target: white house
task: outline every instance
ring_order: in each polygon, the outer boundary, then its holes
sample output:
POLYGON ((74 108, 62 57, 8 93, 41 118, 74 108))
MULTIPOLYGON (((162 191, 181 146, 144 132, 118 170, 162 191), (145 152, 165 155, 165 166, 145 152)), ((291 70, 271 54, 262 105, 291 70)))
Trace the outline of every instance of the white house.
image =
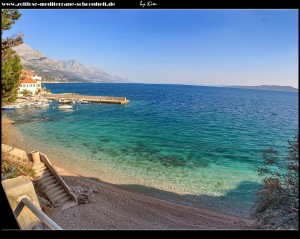
POLYGON ((41 89, 42 85, 41 87, 41 77, 34 74, 31 78, 36 81, 37 85, 37 88, 40 89, 41 89))
POLYGON ((34 71, 26 70, 23 69, 21 73, 21 77, 24 78, 30 78, 36 81, 37 85, 38 90, 39 89, 43 88, 42 87, 41 77, 37 75, 34 71))
POLYGON ((19 89, 18 94, 19 92, 19 96, 22 96, 21 92, 24 90, 26 90, 30 91, 33 96, 38 90, 37 86, 37 82, 34 80, 30 78, 25 78, 20 81, 19 89))

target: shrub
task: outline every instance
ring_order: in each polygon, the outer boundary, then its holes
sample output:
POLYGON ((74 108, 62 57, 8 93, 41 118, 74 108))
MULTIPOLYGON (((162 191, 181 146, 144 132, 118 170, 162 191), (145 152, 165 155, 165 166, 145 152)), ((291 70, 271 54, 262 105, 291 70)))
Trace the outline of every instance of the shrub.
POLYGON ((256 225, 258 228, 279 229, 299 229, 299 216, 298 212, 299 206, 299 160, 299 135, 296 135, 292 141, 288 141, 289 146, 287 156, 285 157, 279 157, 278 151, 274 149, 268 149, 263 152, 263 164, 257 169, 258 173, 262 178, 262 185, 258 192, 258 199, 255 204, 252 215, 256 221, 256 225))

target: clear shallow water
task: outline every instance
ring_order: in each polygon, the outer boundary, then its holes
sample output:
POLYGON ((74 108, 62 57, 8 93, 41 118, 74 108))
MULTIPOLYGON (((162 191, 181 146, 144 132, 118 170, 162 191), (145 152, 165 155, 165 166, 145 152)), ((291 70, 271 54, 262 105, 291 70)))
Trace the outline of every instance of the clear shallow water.
POLYGON ((15 112, 6 112, 13 119, 19 122, 17 126, 26 137, 27 144, 46 153, 55 155, 62 163, 114 184, 142 185, 182 195, 203 195, 226 199, 235 205, 239 205, 243 208, 249 208, 253 200, 252 193, 259 184, 259 180, 254 169, 261 161, 261 152, 268 147, 275 147, 284 153, 287 148, 287 140, 292 138, 298 130, 298 94, 292 93, 209 87, 173 85, 118 84, 44 84, 54 93, 64 93, 69 92, 92 95, 124 96, 132 101, 127 105, 109 105, 101 104, 75 105, 73 111, 62 111, 57 109, 57 103, 53 101, 48 109, 21 109, 15 112))

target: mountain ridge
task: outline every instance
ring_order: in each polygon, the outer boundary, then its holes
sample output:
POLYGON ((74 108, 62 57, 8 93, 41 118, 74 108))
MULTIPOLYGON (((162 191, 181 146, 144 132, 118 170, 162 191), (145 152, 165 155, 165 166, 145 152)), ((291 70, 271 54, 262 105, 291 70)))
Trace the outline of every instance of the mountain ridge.
POLYGON ((298 89, 291 86, 272 85, 271 85, 261 85, 257 86, 224 86, 222 87, 233 88, 251 89, 257 90, 261 90, 276 91, 293 92, 297 92, 298 94, 298 89))
POLYGON ((75 60, 55 60, 50 58, 45 55, 41 51, 31 48, 28 44, 23 43, 13 48, 21 58, 21 62, 24 68, 35 71, 38 75, 42 76, 43 82, 60 82, 64 83, 75 82, 84 82, 107 83, 122 83, 127 81, 118 76, 108 73, 103 70, 99 68, 87 66, 75 60))

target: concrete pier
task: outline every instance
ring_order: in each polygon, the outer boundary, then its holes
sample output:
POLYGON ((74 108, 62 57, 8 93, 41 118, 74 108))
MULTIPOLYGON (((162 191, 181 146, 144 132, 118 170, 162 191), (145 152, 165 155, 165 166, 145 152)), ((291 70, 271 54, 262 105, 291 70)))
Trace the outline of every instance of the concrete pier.
POLYGON ((101 96, 94 96, 82 95, 73 93, 68 93, 66 94, 43 94, 43 97, 47 98, 49 100, 60 100, 65 99, 63 100, 78 101, 88 101, 92 103, 98 103, 117 104, 125 104, 131 102, 125 98, 127 97, 121 97, 101 96))

